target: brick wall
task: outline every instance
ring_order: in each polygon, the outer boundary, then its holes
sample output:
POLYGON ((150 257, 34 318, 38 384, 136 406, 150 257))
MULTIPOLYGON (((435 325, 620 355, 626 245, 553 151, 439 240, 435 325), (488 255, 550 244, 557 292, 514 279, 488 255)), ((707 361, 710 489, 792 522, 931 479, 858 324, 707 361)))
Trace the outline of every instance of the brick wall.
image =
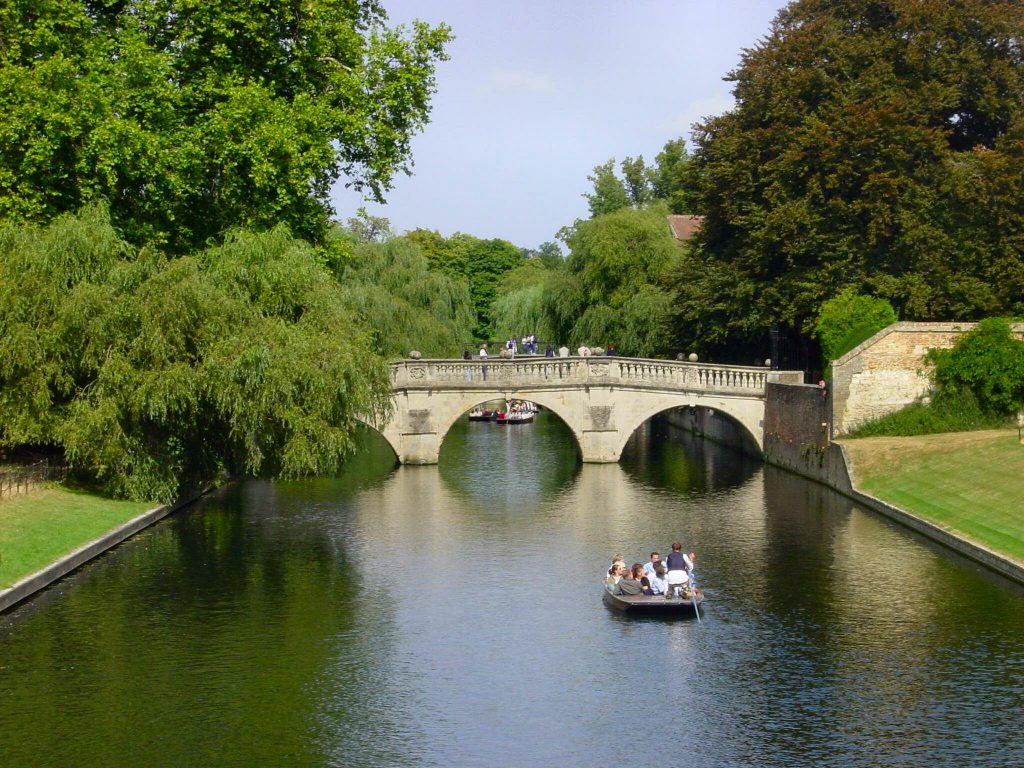
MULTIPOLYGON (((924 323, 900 322, 889 326, 832 363, 832 392, 834 431, 836 435, 844 434, 860 424, 900 409, 927 394, 931 388, 929 369, 923 359, 930 348, 951 348, 961 334, 973 328, 977 323, 924 323)), ((1016 324, 1013 329, 1018 336, 1024 340, 1024 324, 1016 324)))
POLYGON ((829 416, 831 408, 831 393, 815 385, 768 383, 766 390, 764 429, 764 456, 766 462, 823 483, 843 492, 850 491, 850 480, 840 446, 830 442, 829 416))

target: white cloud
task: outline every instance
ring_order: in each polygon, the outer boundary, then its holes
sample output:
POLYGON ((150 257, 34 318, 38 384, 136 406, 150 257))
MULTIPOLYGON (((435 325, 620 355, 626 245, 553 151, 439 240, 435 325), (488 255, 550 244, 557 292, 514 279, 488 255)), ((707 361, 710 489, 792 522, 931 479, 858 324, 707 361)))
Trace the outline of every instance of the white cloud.
POLYGON ((694 100, 687 105, 684 110, 665 119, 657 125, 657 129, 665 134, 689 136, 692 124, 699 121, 703 118, 722 114, 732 109, 736 105, 732 95, 717 95, 710 97, 694 100))
POLYGON ((554 82, 549 76, 520 69, 492 69, 488 75, 486 90, 493 93, 517 93, 550 94, 555 92, 554 82))

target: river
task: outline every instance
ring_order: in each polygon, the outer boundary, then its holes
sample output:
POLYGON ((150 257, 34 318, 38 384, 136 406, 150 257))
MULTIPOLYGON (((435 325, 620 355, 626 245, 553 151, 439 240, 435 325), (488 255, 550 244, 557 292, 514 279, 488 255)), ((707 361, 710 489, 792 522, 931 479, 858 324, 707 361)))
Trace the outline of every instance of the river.
POLYGON ((226 488, 136 537, 0 620, 0 766, 368 766, 702 766, 1004 766, 1024 764, 1024 596, 1020 589, 815 485, 656 423, 637 432, 618 465, 579 465, 566 426, 544 412, 533 425, 458 424, 443 445, 440 466, 397 468, 384 442, 373 438, 341 478, 302 482, 248 481, 226 488), (676 539, 699 551, 698 572, 707 594, 703 622, 627 619, 602 606, 600 580, 614 553, 637 562, 676 539))

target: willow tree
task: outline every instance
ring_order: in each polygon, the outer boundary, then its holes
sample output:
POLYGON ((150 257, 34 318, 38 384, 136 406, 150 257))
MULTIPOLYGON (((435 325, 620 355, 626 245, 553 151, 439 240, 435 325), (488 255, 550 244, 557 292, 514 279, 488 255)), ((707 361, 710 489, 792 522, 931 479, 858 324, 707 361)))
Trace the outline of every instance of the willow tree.
POLYGON ((767 37, 743 54, 740 66, 732 73, 736 108, 699 126, 695 150, 700 210, 706 217, 698 238, 700 257, 679 275, 682 314, 680 332, 696 341, 751 339, 773 325, 809 336, 821 303, 846 288, 886 298, 904 319, 965 319, 1024 310, 1024 7, 1018 0, 796 0, 778 14, 767 37))
POLYGON ((563 268, 555 274, 546 292, 546 306, 558 339, 567 339, 572 346, 581 343, 596 345, 613 344, 624 353, 645 356, 663 352, 673 344, 670 323, 675 302, 675 292, 669 285, 669 278, 678 271, 678 264, 683 255, 672 236, 666 220, 666 210, 660 206, 642 209, 625 208, 585 221, 578 221, 565 237, 570 253, 563 268))
POLYGON ((321 255, 280 228, 259 235, 234 233, 221 246, 172 259, 151 248, 138 252, 118 236, 101 207, 77 217, 64 214, 47 227, 4 225, 0 231, 0 446, 39 445, 61 448, 74 468, 114 495, 168 502, 185 486, 245 473, 295 476, 335 472, 353 448, 357 422, 382 416, 390 406, 386 369, 357 315, 346 308, 341 286, 321 264, 321 255))
POLYGON ((269 227, 283 222, 297 235, 318 243, 328 230, 330 186, 340 179, 380 201, 396 173, 409 170, 410 140, 427 122, 436 63, 444 58, 450 30, 417 22, 409 28, 389 28, 378 0, 207 0, 54 1, 5 3, 0 13, 0 112, 0 217, 41 222, 100 198, 108 200, 113 221, 131 242, 164 241, 179 253, 198 247, 232 227, 269 227))
POLYGON ((415 242, 407 237, 391 237, 381 242, 365 240, 352 246, 342 239, 331 244, 332 249, 352 249, 336 268, 344 302, 360 319, 360 323, 370 335, 375 351, 388 358, 403 357, 414 349, 433 357, 461 355, 462 351, 472 345, 476 317, 468 285, 463 281, 430 269, 429 262, 415 242))

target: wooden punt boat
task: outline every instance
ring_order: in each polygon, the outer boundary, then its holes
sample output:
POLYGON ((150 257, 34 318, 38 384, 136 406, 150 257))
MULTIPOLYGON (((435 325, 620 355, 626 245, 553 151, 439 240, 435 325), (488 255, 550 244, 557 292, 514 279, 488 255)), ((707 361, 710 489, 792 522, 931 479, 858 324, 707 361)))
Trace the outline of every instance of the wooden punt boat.
POLYGON ((472 410, 468 415, 469 421, 493 421, 496 417, 497 411, 483 409, 472 410))
POLYGON ((696 613, 704 598, 702 593, 698 590, 695 607, 693 599, 669 598, 662 596, 631 596, 615 595, 603 588, 603 602, 610 608, 631 615, 636 615, 690 617, 696 616, 696 613))

